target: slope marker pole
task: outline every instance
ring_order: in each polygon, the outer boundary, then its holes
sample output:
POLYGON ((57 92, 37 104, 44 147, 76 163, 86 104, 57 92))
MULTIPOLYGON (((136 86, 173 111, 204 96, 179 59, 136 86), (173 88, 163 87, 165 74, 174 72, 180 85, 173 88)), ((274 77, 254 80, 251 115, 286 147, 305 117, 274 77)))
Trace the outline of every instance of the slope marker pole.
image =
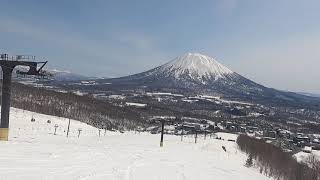
POLYGON ((56 123, 54 127, 55 128, 54 133, 55 136, 56 134, 56 133, 58 126, 56 123))
POLYGON ((165 121, 163 120, 161 120, 161 127, 162 125, 161 132, 161 136, 160 143, 160 147, 163 147, 163 139, 164 129, 164 125, 165 121))
POLYGON ((183 141, 184 131, 184 124, 182 122, 182 128, 181 137, 181 141, 183 141))
POLYGON ((70 118, 69 118, 67 132, 67 138, 69 136, 70 124, 70 118))
POLYGON ((197 135, 197 129, 195 132, 195 145, 197 142, 197 137, 198 133, 197 135))
POLYGON ((80 136, 80 134, 82 130, 80 127, 78 130, 78 139, 80 136))

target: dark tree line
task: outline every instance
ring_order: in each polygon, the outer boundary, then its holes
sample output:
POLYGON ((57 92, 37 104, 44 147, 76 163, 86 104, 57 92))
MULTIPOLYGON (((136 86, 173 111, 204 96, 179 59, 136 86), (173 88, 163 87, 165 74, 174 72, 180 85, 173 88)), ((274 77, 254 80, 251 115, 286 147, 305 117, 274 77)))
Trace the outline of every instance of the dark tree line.
POLYGON ((303 163, 298 163, 296 159, 290 154, 282 151, 281 148, 275 146, 271 144, 267 143, 262 140, 254 138, 244 135, 240 135, 237 140, 237 143, 240 149, 248 155, 248 159, 245 165, 251 165, 250 158, 254 159, 254 165, 258 167, 261 173, 274 178, 278 180, 320 180, 320 165, 319 161, 314 158, 310 158, 307 162, 303 163))
POLYGON ((137 126, 143 126, 143 121, 139 112, 127 107, 118 107, 106 102, 94 98, 90 96, 81 96, 70 93, 64 93, 46 89, 33 87, 13 82, 12 87, 11 106, 22 109, 44 114, 75 119, 88 124, 99 128, 116 129, 133 129, 137 126))

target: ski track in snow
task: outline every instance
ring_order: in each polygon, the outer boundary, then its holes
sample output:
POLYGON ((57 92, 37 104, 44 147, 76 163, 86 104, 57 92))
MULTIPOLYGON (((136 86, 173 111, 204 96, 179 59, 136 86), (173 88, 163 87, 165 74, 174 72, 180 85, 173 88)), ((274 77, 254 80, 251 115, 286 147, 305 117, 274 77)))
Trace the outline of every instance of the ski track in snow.
MULTIPOLYGON (((190 136, 185 137, 182 143, 179 136, 164 135, 164 147, 160 149, 159 144, 160 136, 146 133, 135 134, 134 132, 119 133, 107 131, 106 136, 104 136, 104 130, 101 131, 101 137, 98 136, 98 129, 77 121, 71 121, 70 132, 69 138, 65 138, 68 119, 39 114, 12 108, 10 116, 10 138, 8 142, 0 142, 0 180, 14 179, 31 179, 62 180, 69 179, 73 180, 96 179, 135 180, 166 180, 170 179, 181 180, 191 180, 195 179, 204 180, 208 179, 229 180, 267 180, 268 178, 258 173, 257 169, 249 169, 243 166, 247 157, 238 150, 235 143, 207 138, 205 141, 203 137, 198 137, 198 143, 194 145, 194 139, 190 136), (55 123, 59 125, 57 135, 53 135, 55 123), (78 128, 83 128, 79 139, 77 138, 78 128), (37 120, 33 124, 30 120, 32 116, 37 120), (226 146, 227 153, 222 150, 222 146, 226 146), (47 120, 51 120, 51 124, 47 124, 47 120)), ((227 139, 236 139, 235 135, 222 133, 217 135, 227 139)))

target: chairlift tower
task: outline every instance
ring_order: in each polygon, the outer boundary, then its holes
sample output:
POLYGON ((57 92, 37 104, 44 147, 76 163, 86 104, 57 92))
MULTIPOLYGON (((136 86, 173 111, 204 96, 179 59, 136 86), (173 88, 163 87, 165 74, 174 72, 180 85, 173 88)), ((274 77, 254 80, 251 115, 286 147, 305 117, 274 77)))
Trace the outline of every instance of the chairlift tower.
POLYGON ((169 117, 160 117, 155 119, 154 118, 155 122, 160 122, 161 124, 161 132, 160 143, 160 147, 163 147, 164 135, 164 127, 166 122, 173 122, 175 118, 169 117))
POLYGON ((0 64, 2 71, 2 99, 1 109, 0 132, 0 141, 8 141, 9 127, 9 121, 10 105, 11 91, 12 77, 12 73, 15 67, 18 66, 25 66, 30 68, 27 72, 22 71, 16 72, 22 75, 26 75, 43 76, 41 69, 46 65, 47 61, 40 62, 36 62, 36 58, 35 56, 23 55, 9 56, 8 54, 0 54, 0 64), (42 66, 38 67, 39 63, 42 66))

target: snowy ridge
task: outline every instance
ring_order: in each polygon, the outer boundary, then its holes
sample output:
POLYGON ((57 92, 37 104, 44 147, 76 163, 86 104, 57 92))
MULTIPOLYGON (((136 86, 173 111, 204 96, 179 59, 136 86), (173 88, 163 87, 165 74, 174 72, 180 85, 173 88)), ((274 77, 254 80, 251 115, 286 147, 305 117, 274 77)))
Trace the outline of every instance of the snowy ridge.
POLYGON ((216 80, 220 78, 224 78, 228 75, 233 74, 233 71, 232 71, 215 60, 215 59, 208 56, 197 53, 188 53, 178 57, 164 65, 159 68, 162 71, 168 73, 173 74, 175 78, 179 79, 186 75, 186 74, 191 78, 197 80, 211 79, 215 79, 216 80))
MULTIPOLYGON (((49 74, 50 74, 54 77, 51 77, 52 80, 61 81, 72 81, 85 80, 98 79, 95 77, 90 77, 72 72, 67 70, 50 69, 46 68, 48 69, 42 69, 45 71, 49 74)), ((29 70, 29 68, 24 66, 17 66, 14 71, 14 73, 13 77, 16 78, 17 75, 15 75, 16 73, 16 71, 21 71, 25 72, 29 70)), ((28 76, 24 77, 21 77, 16 79, 20 79, 21 81, 22 82, 32 79, 32 76, 28 76)), ((1 73, 1 68, 0 71, 1 73)))

